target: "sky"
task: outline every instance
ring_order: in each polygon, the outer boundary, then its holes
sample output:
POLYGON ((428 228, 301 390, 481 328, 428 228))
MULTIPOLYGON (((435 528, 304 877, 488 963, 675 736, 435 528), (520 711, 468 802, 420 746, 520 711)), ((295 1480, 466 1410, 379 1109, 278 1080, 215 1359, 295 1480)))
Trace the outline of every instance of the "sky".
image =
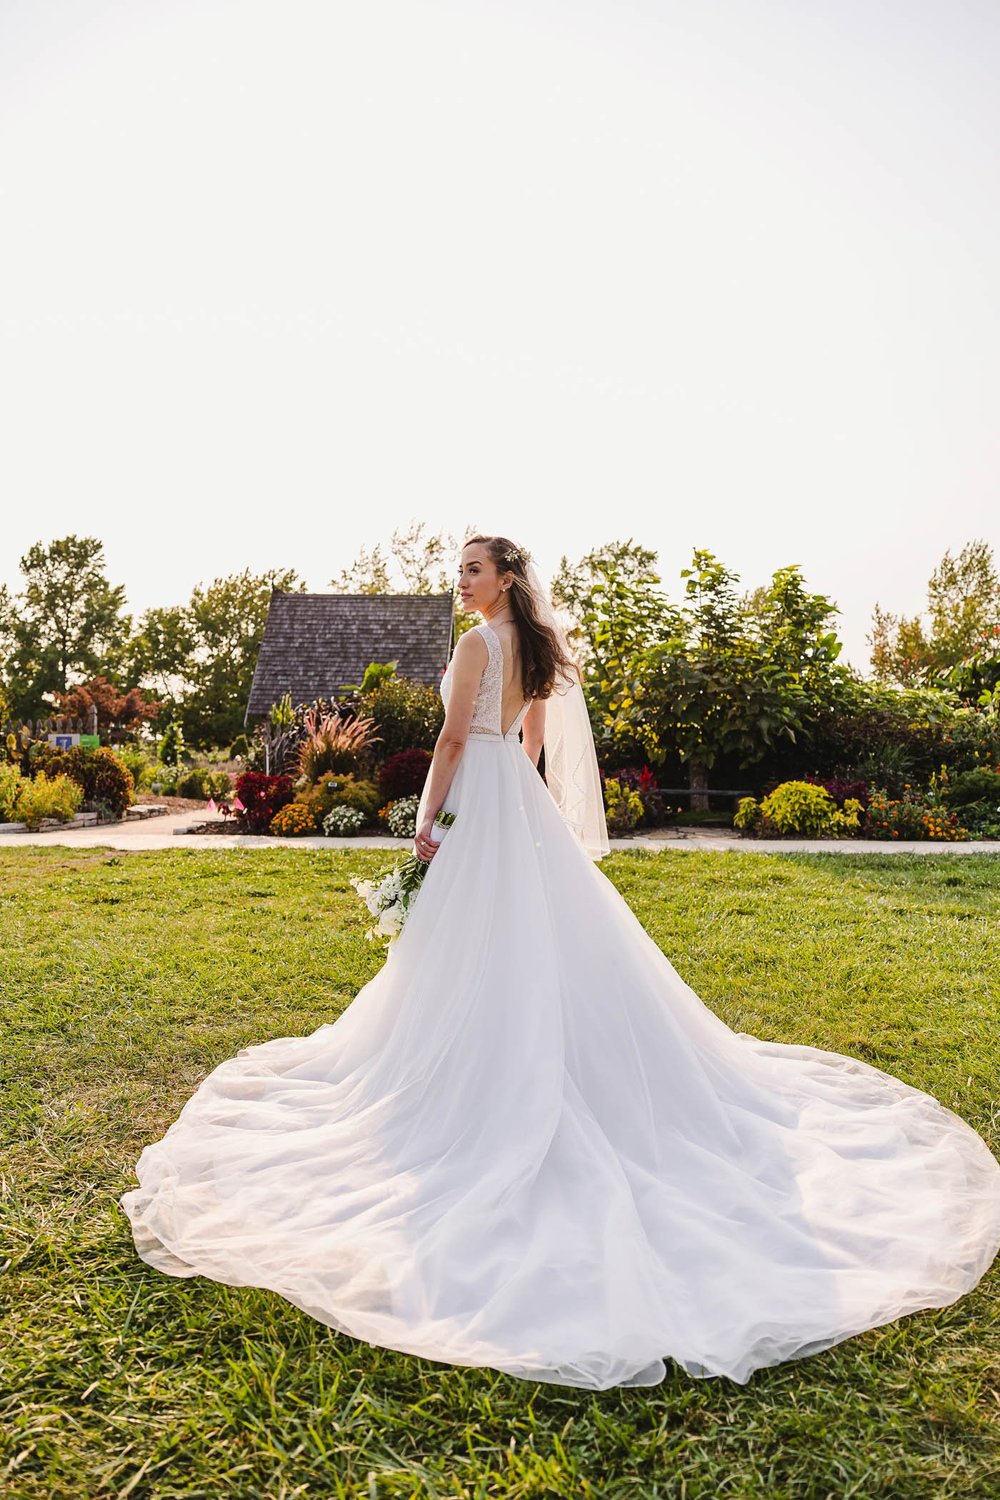
POLYGON ((938 560, 978 536, 1000 550, 1000 300, 1000 7, 992 0, 374 0, 330 0, 0 0, 0 584, 21 588, 20 556, 71 531, 103 540, 110 581, 124 584, 131 611, 186 602, 194 586, 245 569, 291 568, 320 592, 359 554, 417 519, 431 532, 498 531, 529 549, 545 576, 603 543, 630 538, 656 551, 666 591, 677 599, 693 547, 709 548, 752 589, 789 563, 838 604, 845 659, 865 670, 872 606, 916 613, 938 560))

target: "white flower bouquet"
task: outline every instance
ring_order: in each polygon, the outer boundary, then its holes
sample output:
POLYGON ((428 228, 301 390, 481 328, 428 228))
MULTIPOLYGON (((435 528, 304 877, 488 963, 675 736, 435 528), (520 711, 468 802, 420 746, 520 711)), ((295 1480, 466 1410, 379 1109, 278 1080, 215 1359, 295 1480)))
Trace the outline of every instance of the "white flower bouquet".
MULTIPOLYGON (((391 944, 401 931, 428 867, 428 862, 411 853, 398 865, 374 880, 363 880, 353 876, 349 882, 365 903, 372 916, 376 918, 376 924, 367 930, 365 935, 371 942, 383 936, 388 937, 391 944)), ((441 811, 435 819, 433 836, 438 843, 454 821, 455 814, 441 811)))

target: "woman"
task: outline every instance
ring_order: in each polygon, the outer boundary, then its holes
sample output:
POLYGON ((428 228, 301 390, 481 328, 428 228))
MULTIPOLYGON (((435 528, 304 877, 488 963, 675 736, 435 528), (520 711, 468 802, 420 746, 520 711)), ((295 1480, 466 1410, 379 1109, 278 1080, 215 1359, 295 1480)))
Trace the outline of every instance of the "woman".
POLYGON ((918 1309, 947 1305, 978 1283, 1000 1247, 1000 1165, 970 1126, 929 1096, 861 1061, 812 1047, 771 1043, 731 1031, 683 981, 594 862, 608 850, 592 734, 563 634, 530 558, 504 537, 473 536, 461 552, 462 603, 483 619, 460 638, 440 688, 447 712, 421 799, 414 849, 428 864, 424 882, 386 963, 337 1020, 306 1036, 246 1047, 207 1076, 162 1140, 145 1148, 136 1167, 141 1187, 121 1196, 140 1256, 165 1273, 270 1288, 324 1323, 366 1341, 452 1364, 492 1367, 523 1378, 591 1389, 659 1383, 671 1358, 690 1374, 746 1381, 754 1369, 805 1355, 918 1309), (430 832, 439 807, 456 815, 439 846, 430 832), (547 785, 534 765, 544 744, 547 785))

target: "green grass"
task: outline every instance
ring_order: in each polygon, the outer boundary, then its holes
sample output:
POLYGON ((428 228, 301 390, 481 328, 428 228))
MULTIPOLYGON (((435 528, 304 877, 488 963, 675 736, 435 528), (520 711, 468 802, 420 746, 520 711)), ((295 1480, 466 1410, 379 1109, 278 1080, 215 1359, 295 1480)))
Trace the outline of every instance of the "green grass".
MULTIPOLYGON (((0 1494, 26 1500, 78 1497, 475 1497, 759 1497, 768 1500, 1000 1496, 1000 1266, 954 1307, 919 1313, 813 1357, 756 1373, 747 1385, 692 1380, 672 1367, 660 1387, 592 1393, 452 1367, 368 1346, 324 1327, 270 1292, 164 1277, 138 1261, 118 1200, 143 1144, 160 1136, 206 1072, 247 1043, 306 1033, 337 1016, 383 961, 347 877, 380 870, 387 851, 227 850, 120 853, 38 846, 0 852, 0 1012, 3 1066, 0 1289, 0 1494)), ((736 1030, 854 1053, 931 1092, 966 1118, 999 1153, 1000 862, 989 856, 871 856, 624 851, 600 865, 689 984, 736 1030)))

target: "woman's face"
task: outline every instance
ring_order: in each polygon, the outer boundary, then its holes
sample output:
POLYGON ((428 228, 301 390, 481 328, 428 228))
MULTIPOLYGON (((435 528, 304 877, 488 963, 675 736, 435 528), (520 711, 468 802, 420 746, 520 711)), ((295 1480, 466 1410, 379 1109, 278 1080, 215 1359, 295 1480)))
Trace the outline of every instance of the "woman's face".
POLYGON ((493 607, 502 596, 500 579, 505 575, 498 575, 496 566, 488 554, 483 544, 471 543, 462 550, 458 579, 458 585, 464 610, 482 612, 493 607))

